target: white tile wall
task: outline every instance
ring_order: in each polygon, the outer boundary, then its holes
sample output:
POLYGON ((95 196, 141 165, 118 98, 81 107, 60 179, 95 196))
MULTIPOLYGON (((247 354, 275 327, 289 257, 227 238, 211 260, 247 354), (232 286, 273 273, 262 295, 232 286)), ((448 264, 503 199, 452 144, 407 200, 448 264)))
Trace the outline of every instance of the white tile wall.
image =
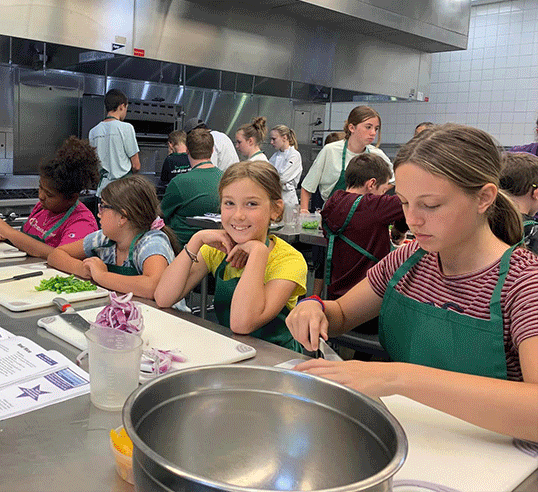
MULTIPOLYGON (((382 117, 382 143, 402 144, 412 137, 416 125, 422 121, 432 121, 436 123, 453 122, 474 126, 489 132, 505 147, 533 142, 538 114, 538 0, 513 0, 487 5, 479 5, 471 9, 468 50, 433 54, 429 102, 410 101, 406 102, 372 103, 382 117)), ((361 103, 334 103, 331 108, 331 129, 342 128, 350 109, 361 103)))

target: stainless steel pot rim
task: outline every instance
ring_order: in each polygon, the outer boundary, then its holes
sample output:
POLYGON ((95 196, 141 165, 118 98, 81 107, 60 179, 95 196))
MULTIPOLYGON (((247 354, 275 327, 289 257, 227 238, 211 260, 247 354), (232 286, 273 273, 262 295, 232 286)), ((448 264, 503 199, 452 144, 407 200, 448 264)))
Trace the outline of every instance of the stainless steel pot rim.
MULTIPOLYGON (((257 370, 284 373, 290 373, 296 376, 311 378, 350 393, 359 398, 365 400, 381 414, 393 426, 397 440, 397 448, 392 459, 381 471, 364 480, 343 486, 316 490, 316 492, 356 492, 357 488, 367 489, 392 478, 397 471, 403 466, 408 450, 408 441, 402 426, 394 416, 382 405, 371 398, 357 391, 322 377, 286 369, 265 366, 245 365, 240 366, 231 364, 229 365, 211 365, 191 367, 181 370, 175 371, 144 384, 134 391, 125 402, 122 413, 123 424, 127 433, 133 442, 134 447, 139 449, 144 455, 175 475, 196 483, 217 489, 232 492, 283 492, 278 490, 263 489, 235 486, 228 483, 211 480, 205 477, 191 473, 175 465, 154 451, 142 441, 138 435, 131 420, 130 411, 138 396, 147 391, 153 386, 163 382, 164 378, 170 378, 177 377, 179 373, 214 370, 216 367, 220 370, 246 371, 257 370)), ((303 492, 299 490, 287 492, 303 492)))

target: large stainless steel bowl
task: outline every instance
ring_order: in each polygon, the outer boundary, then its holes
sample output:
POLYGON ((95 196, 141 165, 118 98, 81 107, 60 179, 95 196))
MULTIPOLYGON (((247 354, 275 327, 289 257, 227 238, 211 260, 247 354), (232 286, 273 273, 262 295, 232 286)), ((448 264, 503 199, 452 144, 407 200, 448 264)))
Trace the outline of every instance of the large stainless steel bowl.
POLYGON ((327 380, 297 372, 274 368, 230 365, 193 368, 169 374, 144 385, 131 394, 123 408, 123 423, 134 445, 133 466, 137 491, 221 491, 244 492, 273 491, 313 491, 338 492, 391 490, 392 476, 403 464, 407 451, 407 440, 400 424, 382 405, 359 393, 327 380))

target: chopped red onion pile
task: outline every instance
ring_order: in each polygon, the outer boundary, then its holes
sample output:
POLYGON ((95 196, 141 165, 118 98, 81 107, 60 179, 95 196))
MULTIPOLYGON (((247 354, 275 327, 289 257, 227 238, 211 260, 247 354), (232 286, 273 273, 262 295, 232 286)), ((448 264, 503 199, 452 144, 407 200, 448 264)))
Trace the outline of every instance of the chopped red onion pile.
POLYGON ((119 296, 114 292, 110 292, 110 304, 98 313, 95 322, 102 326, 108 327, 135 334, 141 334, 144 328, 144 325, 142 313, 135 302, 131 301, 133 292, 119 296))
MULTIPOLYGON (((123 331, 134 334, 141 335, 144 328, 143 316, 141 310, 135 302, 131 301, 133 294, 130 293, 120 296, 114 292, 110 292, 110 303, 98 313, 95 321, 98 325, 123 331)), ((162 374, 170 370, 173 362, 186 362, 186 358, 179 349, 169 350, 161 350, 153 348, 142 351, 141 370, 143 374, 162 374)))

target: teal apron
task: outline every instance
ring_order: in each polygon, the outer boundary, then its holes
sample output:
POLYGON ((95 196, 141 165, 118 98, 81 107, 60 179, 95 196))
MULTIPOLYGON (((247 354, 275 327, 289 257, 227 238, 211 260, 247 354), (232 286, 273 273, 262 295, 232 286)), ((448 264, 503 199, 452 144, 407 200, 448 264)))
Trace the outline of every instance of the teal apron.
MULTIPOLYGON (((41 242, 45 243, 47 238, 63 224, 70 216, 78 205, 80 201, 77 199, 75 203, 71 206, 60 220, 51 228, 44 234, 42 238, 35 235, 26 233, 29 236, 40 241, 41 242)), ((28 221, 28 219, 25 223, 25 226, 28 221)))
POLYGON ((351 207, 347 216, 342 226, 336 231, 332 231, 327 224, 323 221, 323 227, 326 233, 328 240, 326 261, 325 270, 325 284, 330 286, 331 280, 332 261, 335 239, 338 238, 342 240, 357 251, 362 254, 370 260, 376 263, 380 261, 375 256, 343 235, 343 233, 349 224, 363 196, 363 194, 356 199, 351 207))
MULTIPOLYGON (((342 167, 340 175, 337 182, 331 192, 329 198, 338 190, 346 190, 345 170, 346 172, 346 156, 348 144, 348 139, 346 139, 344 145, 342 157, 342 167)), ((368 147, 365 147, 364 153, 370 153, 368 147)))
POLYGON ((490 320, 478 319, 411 299, 396 291, 395 286, 426 252, 420 249, 401 265, 389 282, 384 296, 379 318, 379 340, 394 361, 407 362, 457 372, 502 379, 507 379, 507 370, 504 343, 504 329, 500 299, 501 291, 509 269, 510 257, 517 244, 506 251, 501 258, 499 277, 490 301, 490 320))
MULTIPOLYGON (((124 275, 131 276, 136 276, 140 275, 136 267, 132 266, 127 266, 112 264, 106 264, 108 272, 124 275)), ((128 260, 130 265, 134 265, 133 253, 135 245, 138 239, 144 234, 144 232, 137 235, 132 241, 130 245, 129 252, 128 260)), ((110 241, 103 246, 105 247, 112 246, 116 244, 114 241, 110 241)), ((95 252, 95 250, 92 250, 96 256, 98 256, 95 252)))
MULTIPOLYGON (((216 283, 215 287, 214 302, 215 313, 220 324, 230 328, 230 310, 232 298, 240 277, 232 278, 228 280, 224 280, 224 271, 227 264, 225 258, 218 267, 215 273, 215 277, 216 283)), ((286 325, 285 320, 290 311, 285 305, 280 313, 274 319, 250 334, 250 335, 284 347, 297 352, 302 353, 302 346, 294 339, 286 325)))

